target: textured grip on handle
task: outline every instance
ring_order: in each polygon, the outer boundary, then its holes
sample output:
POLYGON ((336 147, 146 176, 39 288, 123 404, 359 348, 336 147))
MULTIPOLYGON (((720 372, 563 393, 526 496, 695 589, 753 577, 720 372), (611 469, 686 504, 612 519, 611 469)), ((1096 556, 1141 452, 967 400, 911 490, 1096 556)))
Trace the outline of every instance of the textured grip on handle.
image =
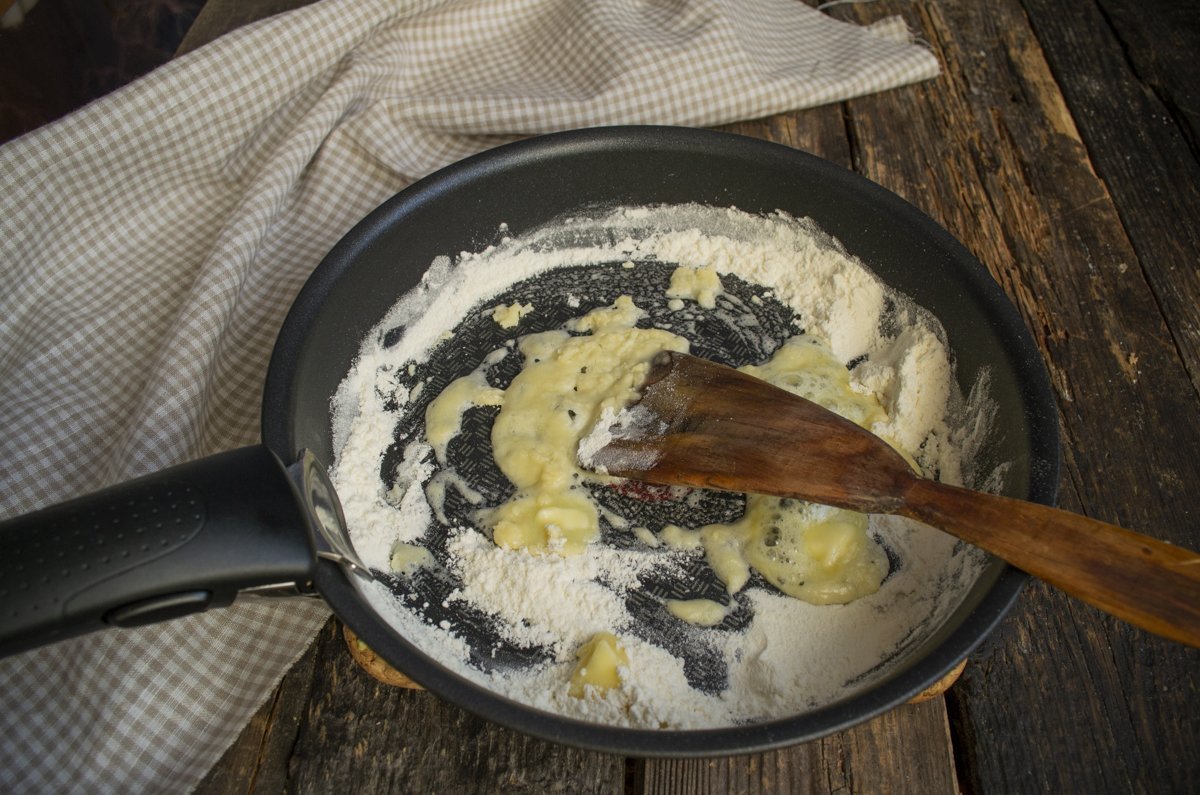
POLYGON ((161 618, 228 604, 242 587, 309 579, 314 563, 312 532, 282 463, 267 449, 258 445, 198 460, 0 524, 0 654, 8 654, 59 639, 126 622, 133 613, 141 624, 155 619, 161 602, 161 618))
POLYGON ((0 603, 5 625, 31 623, 51 620, 71 608, 73 600, 105 580, 134 569, 173 551, 194 537, 203 525, 206 509, 198 492, 185 482, 168 480, 133 483, 27 517, 28 521, 17 520, 3 537, 6 554, 0 565, 0 603))

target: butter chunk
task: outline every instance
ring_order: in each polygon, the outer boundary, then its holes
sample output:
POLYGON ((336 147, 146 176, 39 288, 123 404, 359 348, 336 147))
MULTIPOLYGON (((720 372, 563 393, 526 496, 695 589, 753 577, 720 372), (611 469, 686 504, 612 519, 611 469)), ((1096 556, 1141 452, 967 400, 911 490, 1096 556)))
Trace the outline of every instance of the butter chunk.
POLYGON ((585 492, 566 489, 561 491, 550 491, 534 496, 516 496, 495 509, 486 513, 493 525, 493 539, 497 545, 509 549, 526 549, 535 553, 550 552, 569 555, 579 554, 598 536, 598 521, 595 507, 585 492))
POLYGON ((534 310, 534 306, 531 304, 514 303, 506 306, 502 305, 497 306, 493 309, 492 318, 501 328, 513 328, 517 326, 522 318, 534 310))
POLYGON ((691 267, 681 266, 672 273, 669 286, 665 293, 668 298, 695 300, 702 308, 713 309, 716 305, 716 297, 724 293, 719 275, 714 267, 691 267))
POLYGON ((397 542, 393 547, 390 559, 390 567, 394 573, 410 574, 418 568, 428 566, 434 563, 434 558, 427 548, 419 545, 397 542))
POLYGON ((876 591, 888 572, 887 557, 881 546, 868 535, 868 519, 864 514, 823 506, 800 504, 783 511, 774 499, 755 496, 748 500, 747 514, 755 518, 746 545, 746 558, 770 582, 785 593, 813 604, 843 604, 876 591))
POLYGON ((665 604, 669 613, 679 619, 699 626, 710 627, 721 623, 729 613, 729 608, 715 601, 707 599, 696 599, 684 600, 668 599, 665 604))
POLYGON ((620 685, 619 668, 628 666, 628 657, 615 636, 608 632, 598 632, 576 652, 578 661, 570 680, 569 695, 576 698, 584 698, 589 687, 602 693, 620 685))

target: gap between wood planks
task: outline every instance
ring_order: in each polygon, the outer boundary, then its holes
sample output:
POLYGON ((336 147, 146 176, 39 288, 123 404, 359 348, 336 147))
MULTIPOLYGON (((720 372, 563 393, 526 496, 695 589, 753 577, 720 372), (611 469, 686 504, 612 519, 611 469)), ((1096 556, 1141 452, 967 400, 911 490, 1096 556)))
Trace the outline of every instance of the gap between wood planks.
POLYGON ((268 736, 277 716, 283 688, 281 682, 272 695, 270 709, 267 714, 263 731, 259 739, 257 758, 253 767, 247 787, 247 793, 255 792, 260 772, 265 767, 268 750, 268 736))

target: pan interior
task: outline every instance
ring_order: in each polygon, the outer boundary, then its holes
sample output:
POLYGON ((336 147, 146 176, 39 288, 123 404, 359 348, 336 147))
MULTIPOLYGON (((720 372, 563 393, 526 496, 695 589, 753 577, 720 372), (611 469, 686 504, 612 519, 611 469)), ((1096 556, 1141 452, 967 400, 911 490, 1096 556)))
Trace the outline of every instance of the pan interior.
MULTIPOLYGON (((901 406, 909 399, 906 427, 933 408, 914 412, 920 394, 933 401, 949 376, 929 346, 941 346, 935 321, 901 296, 889 294, 808 223, 785 216, 759 217, 718 208, 670 205, 573 216, 484 252, 434 265, 428 285, 406 297, 368 339, 359 364, 340 390, 334 432, 338 483, 358 549, 368 563, 386 570, 392 541, 417 542, 436 561, 390 581, 395 594, 375 603, 437 659, 483 685, 544 708, 594 720, 695 729, 794 714, 868 688, 934 630, 977 575, 984 556, 938 532, 886 517, 872 518, 870 533, 883 547, 891 568, 880 591, 850 605, 818 607, 784 597, 757 575, 731 598, 711 567, 713 558, 658 545, 662 532, 736 522, 747 508, 742 496, 699 491, 669 494, 621 483, 583 482, 600 508, 601 539, 578 558, 501 551, 482 510, 498 507, 517 493, 495 463, 491 436, 498 406, 468 407, 444 455, 435 457, 425 437, 427 408, 445 392, 486 380, 491 390, 506 389, 531 355, 517 340, 560 327, 623 299, 642 310, 637 325, 692 340, 695 354, 732 365, 761 364, 797 332, 809 331, 829 342, 846 367, 868 378, 887 370, 901 406), (610 700, 570 698, 564 688, 576 649, 597 631, 618 632, 630 655, 627 686, 610 700), (710 305, 672 298, 670 286, 677 266, 720 261, 723 288, 710 305), (729 611, 715 627, 699 628, 672 615, 666 601, 705 598, 729 611), (496 322, 494 309, 527 306, 530 313, 513 329, 496 322), (929 372, 900 380, 893 374, 920 349, 929 372), (393 423, 391 445, 383 449, 380 434, 393 423), (636 692, 636 709, 622 702, 636 692), (463 318, 449 334, 446 323, 463 318)), ((957 457, 947 455, 951 434, 938 432, 925 446, 928 467, 958 469, 957 457)), ((954 427, 978 428, 987 406, 965 411, 951 400, 954 427)))
MULTIPOLYGON (((621 129, 551 137, 497 151, 448 170, 398 196, 362 223, 323 263, 288 319, 268 380, 264 435, 284 455, 309 446, 332 460, 329 404, 361 341, 399 295, 413 286, 436 255, 478 249, 497 238, 500 221, 513 233, 530 229, 573 209, 637 202, 698 201, 768 213, 777 209, 814 218, 886 281, 938 314, 956 355, 960 385, 969 386, 987 367, 1003 433, 991 450, 996 461, 1014 461, 1006 491, 1017 496, 1051 501, 1057 456, 1053 435, 1042 437, 1053 414, 1036 354, 1002 294, 964 250, 906 204, 853 176, 788 149, 692 130, 621 129)), ((496 719, 539 734, 604 749, 638 753, 705 753, 742 750, 796 741, 869 716, 934 680, 975 644, 1006 609, 1021 581, 993 563, 955 614, 872 692, 795 719, 713 733, 628 732, 585 726, 519 707, 447 672, 379 617, 334 573, 322 572, 322 588, 337 611, 385 657, 444 695, 496 719)), ((636 281, 615 261, 579 273, 569 271, 515 285, 498 303, 528 299, 548 309, 536 321, 548 329, 583 310, 546 300, 589 279, 588 307, 615 296, 614 279, 652 313, 650 322, 679 323, 656 315, 667 265, 638 262, 636 281)), ((719 323, 685 335, 703 341, 693 352, 735 365, 762 358, 792 320, 787 309, 768 301, 753 305, 764 328, 778 331, 749 337, 719 323)), ((420 376, 434 385, 471 370, 498 342, 496 324, 475 316, 456 329, 456 345, 432 356, 420 376)), ((488 413, 480 410, 468 418, 465 439, 451 452, 460 466, 482 461, 475 474, 480 488, 500 498, 508 486, 486 462, 488 413)), ((544 652, 504 645, 482 620, 475 622, 489 665, 522 664, 544 652)), ((415 590, 432 605, 441 605, 451 584, 429 576, 396 586, 415 590)), ((699 688, 713 687, 720 670, 706 663, 701 649, 688 677, 699 688)), ((715 497, 701 507, 716 518, 740 510, 735 498, 715 497)), ((757 286, 730 280, 725 289, 749 305, 757 286)), ((711 595, 712 576, 698 568, 691 587, 694 595, 711 595)), ((650 583, 633 601, 657 602, 656 584, 650 583)), ((497 367, 496 379, 511 378, 516 358, 497 367)), ((616 545, 628 542, 610 526, 603 541, 616 545)), ((726 627, 734 631, 741 619, 735 611, 726 627)), ((448 500, 447 511, 466 511, 448 500)))
MULTIPOLYGON (((421 386, 420 396, 404 408, 379 472, 386 491, 396 487, 395 474, 409 440, 423 435, 425 408, 452 381, 473 371, 489 353, 509 347, 514 336, 490 317, 492 306, 519 304, 538 308, 519 329, 522 335, 560 328, 570 319, 609 305, 619 295, 629 295, 647 314, 638 327, 664 329, 693 340, 693 354, 734 366, 763 362, 796 330, 796 315, 761 286, 733 276, 725 276, 719 310, 671 309, 665 296, 674 267, 673 263, 620 261, 562 268, 519 282, 472 311, 427 358, 399 374, 395 384, 407 392, 421 386)), ((514 488, 497 466, 492 450, 491 429, 498 410, 494 407, 475 407, 464 414, 462 431, 448 446, 448 466, 434 471, 456 473, 466 483, 446 491, 443 518, 425 534, 423 542, 441 565, 418 568, 413 576, 382 575, 401 599, 429 606, 420 611, 429 625, 451 624, 468 645, 472 664, 486 671, 511 671, 545 662, 549 653, 545 647, 513 643, 489 616, 454 599, 463 582, 447 573, 452 567, 448 528, 475 525, 478 505, 497 505, 512 496, 514 488), (479 496, 473 502, 464 497, 464 490, 479 496)), ((625 595, 634 633, 662 645, 683 661, 690 686, 715 693, 727 685, 724 663, 716 650, 686 631, 662 609, 663 599, 726 599, 725 588, 700 557, 681 557, 678 568, 653 574, 625 595)), ((593 483, 586 486, 601 509, 601 544, 625 550, 642 545, 629 526, 614 525, 612 517, 630 517, 653 533, 670 524, 694 526, 735 521, 744 513, 744 495, 699 490, 667 499, 664 491, 604 486, 593 483)), ((487 370, 489 384, 505 389, 520 370, 524 358, 510 346, 509 353, 487 370)), ((716 629, 738 633, 750 623, 751 610, 735 601, 732 612, 716 629)), ((749 588, 771 588, 757 573, 749 588)), ((381 329, 382 336, 401 336, 403 328, 381 329)))

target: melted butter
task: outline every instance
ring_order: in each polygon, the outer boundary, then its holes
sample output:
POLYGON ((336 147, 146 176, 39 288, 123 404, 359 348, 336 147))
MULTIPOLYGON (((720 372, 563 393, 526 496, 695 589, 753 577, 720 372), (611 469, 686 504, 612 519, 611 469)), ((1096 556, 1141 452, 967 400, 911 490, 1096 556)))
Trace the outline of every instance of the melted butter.
POLYGON ((599 632, 580 648, 577 654, 577 664, 571 676, 568 693, 575 698, 583 698, 593 689, 601 693, 620 685, 619 668, 628 666, 628 656, 613 633, 599 632))
POLYGON ((661 545, 660 539, 651 531, 647 528, 642 526, 633 527, 633 533, 637 539, 648 547, 655 548, 661 545))
POLYGON ((575 337, 559 331, 530 335, 519 342, 526 363, 505 392, 503 404, 492 430, 493 454, 500 469, 517 488, 516 496, 489 513, 498 545, 577 555, 599 534, 598 510, 579 482, 598 477, 579 468, 575 455, 581 438, 595 425, 604 409, 617 410, 635 399, 654 355, 662 349, 687 350, 687 340, 665 331, 633 327, 644 314, 628 296, 621 296, 612 306, 593 310, 571 324, 574 330, 592 333, 575 337))
POLYGON ((733 524, 716 524, 702 528, 699 532, 700 541, 710 566, 719 579, 724 582, 730 593, 736 593, 746 585, 750 576, 750 563, 745 554, 745 537, 747 530, 752 529, 753 516, 744 515, 742 520, 733 524))
POLYGON ((447 447, 450 441, 459 431, 463 413, 472 405, 500 405, 503 401, 504 392, 489 385, 482 370, 477 370, 452 382, 427 407, 425 417, 426 438, 440 463, 445 464, 447 447))
POLYGON ((513 328, 517 326, 522 318, 533 311, 534 308, 532 304, 526 304, 514 303, 509 305, 500 305, 494 308, 492 314, 492 318, 501 328, 513 328))
POLYGON ((708 627, 714 626, 722 622, 729 613, 728 607, 712 600, 704 599, 678 600, 670 599, 666 601, 666 609, 675 617, 693 624, 708 627))
POLYGON ((661 542, 674 549, 686 550, 703 548, 701 535, 698 531, 688 530, 675 525, 668 525, 663 527, 659 534, 661 542))
POLYGON ((751 365, 740 368, 744 372, 812 401, 866 428, 888 419, 875 395, 857 393, 852 389, 848 370, 819 339, 804 334, 787 340, 768 361, 760 365, 751 365))
POLYGON ((390 559, 390 566, 393 572, 400 573, 410 573, 420 567, 432 565, 434 561, 432 554, 426 547, 419 545, 397 542, 393 547, 390 559))
POLYGON ((488 519, 493 528, 493 540, 497 545, 510 549, 527 549, 538 552, 546 551, 569 555, 578 554, 599 534, 598 515, 594 504, 584 491, 554 486, 540 487, 535 485, 488 512, 488 519))
MULTIPOLYGON (((708 525, 695 530, 667 527, 660 536, 667 545, 678 548, 703 547, 709 565, 731 594, 740 591, 748 582, 752 568, 784 593, 814 604, 842 604, 876 591, 888 571, 886 552, 867 534, 867 516, 856 512, 761 495, 748 495, 743 517, 734 523, 708 525)), ((786 342, 767 363, 740 369, 817 403, 865 427, 888 419, 876 397, 853 391, 847 370, 819 340, 801 335, 786 342)))
MULTIPOLYGON (((716 306, 715 299, 724 292, 717 271, 712 267, 692 267, 682 266, 675 269, 671 276, 669 286, 665 294, 669 299, 688 299, 696 301, 702 308, 712 309, 716 306)), ((670 307, 674 309, 682 308, 682 303, 677 304, 671 303, 670 307)))
POLYGON ((445 512, 445 507, 447 488, 452 486, 469 504, 477 506, 483 503, 484 498, 482 494, 471 486, 467 480, 456 472, 450 469, 443 469, 432 475, 425 486, 425 497, 438 521, 445 526, 451 524, 445 512))
MULTIPOLYGON (((888 416, 875 395, 855 391, 850 382, 849 371, 818 338, 800 334, 786 341, 767 362, 760 365, 750 365, 740 368, 744 372, 780 387, 816 403, 869 430, 878 424, 887 422, 888 416)), ((921 473, 920 468, 911 455, 888 436, 881 435, 906 461, 914 471, 921 473)))
POLYGON ((430 445, 443 465, 448 441, 458 432, 463 412, 471 405, 500 405, 491 436, 495 463, 516 488, 516 493, 501 505, 481 512, 481 518, 492 527, 494 541, 502 547, 571 555, 580 553, 599 535, 599 511, 580 482, 601 478, 578 467, 576 452, 581 438, 595 425, 605 408, 615 412, 635 398, 655 354, 662 350, 687 351, 688 341, 667 331, 634 327, 645 314, 627 295, 607 307, 598 308, 572 321, 568 327, 579 335, 557 330, 527 335, 517 343, 526 363, 505 391, 489 387, 482 368, 451 383, 426 410, 426 433, 430 445))
POLYGON ((867 533, 868 519, 864 514, 823 506, 754 495, 748 498, 747 511, 738 529, 746 561, 770 582, 785 593, 813 604, 843 604, 876 591, 887 573, 888 561, 883 549, 867 533))
MULTIPOLYGON (((525 366, 503 392, 488 385, 482 368, 452 383, 427 409, 427 440, 444 465, 446 445, 458 431, 464 411, 471 405, 499 405, 491 437, 496 464, 517 489, 509 500, 479 514, 492 527, 494 542, 503 547, 569 555, 581 553, 599 534, 599 509, 581 483, 604 478, 577 466, 577 447, 605 411, 616 412, 635 399, 654 355, 663 349, 687 351, 688 340, 662 330, 635 328, 644 313, 625 295, 609 306, 596 309, 570 322, 567 329, 527 335, 518 342, 525 366)), ((736 522, 691 529, 669 526, 660 531, 661 542, 673 548, 703 549, 708 563, 730 594, 745 588, 753 569, 785 593, 815 604, 844 603, 876 591, 887 572, 887 556, 867 532, 867 517, 854 512, 750 494, 744 515, 736 522)), ((888 418, 875 396, 853 391, 847 370, 819 340, 801 335, 784 343, 768 362, 741 369, 822 405, 867 428, 888 418)), ((683 268, 679 284, 671 283, 678 293, 699 300, 709 278, 701 269, 683 268)), ((702 624, 716 616, 715 608, 676 606, 670 610, 684 620, 702 624)))
POLYGON ((617 298, 611 306, 598 308, 567 323, 571 331, 601 333, 609 331, 633 329, 638 321, 645 316, 644 311, 637 307, 630 296, 626 295, 617 298))

